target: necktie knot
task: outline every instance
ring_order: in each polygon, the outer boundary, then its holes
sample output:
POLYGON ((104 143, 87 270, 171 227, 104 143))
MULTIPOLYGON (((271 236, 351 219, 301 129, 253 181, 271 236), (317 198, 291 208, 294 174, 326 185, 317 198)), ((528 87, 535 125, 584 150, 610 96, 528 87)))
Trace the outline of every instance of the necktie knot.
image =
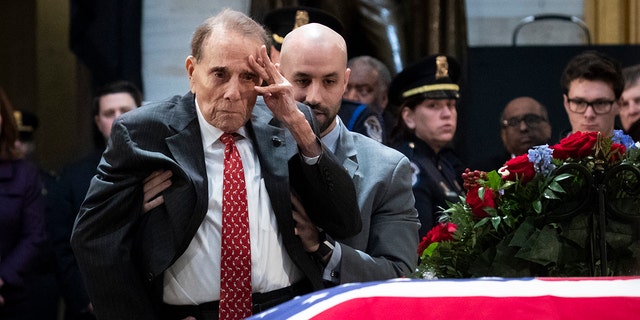
POLYGON ((235 133, 223 133, 219 139, 222 142, 227 146, 231 145, 235 143, 235 133))

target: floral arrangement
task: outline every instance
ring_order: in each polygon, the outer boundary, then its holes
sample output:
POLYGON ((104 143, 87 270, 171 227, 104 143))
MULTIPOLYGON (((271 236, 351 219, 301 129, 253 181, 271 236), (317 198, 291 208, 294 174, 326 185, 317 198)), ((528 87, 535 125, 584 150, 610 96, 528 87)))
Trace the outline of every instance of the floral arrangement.
POLYGON ((466 197, 461 197, 459 203, 448 203, 437 225, 425 235, 419 247, 420 262, 413 278, 464 278, 486 276, 515 277, 546 276, 600 276, 640 274, 640 173, 640 145, 616 129, 612 137, 605 137, 595 132, 577 132, 568 136, 555 145, 535 146, 526 154, 510 159, 500 170, 488 172, 466 170, 463 174, 466 197))

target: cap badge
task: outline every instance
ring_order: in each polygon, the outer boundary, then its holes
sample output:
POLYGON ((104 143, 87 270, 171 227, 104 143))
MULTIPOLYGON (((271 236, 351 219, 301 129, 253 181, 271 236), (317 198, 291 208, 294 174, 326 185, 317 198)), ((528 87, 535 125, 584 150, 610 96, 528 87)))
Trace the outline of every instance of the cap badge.
POLYGON ((295 19, 295 23, 293 29, 295 29, 301 26, 305 25, 309 23, 309 13, 305 10, 297 10, 296 13, 295 19))
POLYGON ((447 57, 445 56, 437 56, 436 59, 436 71, 435 78, 438 79, 444 78, 449 76, 448 73, 448 64, 447 57))

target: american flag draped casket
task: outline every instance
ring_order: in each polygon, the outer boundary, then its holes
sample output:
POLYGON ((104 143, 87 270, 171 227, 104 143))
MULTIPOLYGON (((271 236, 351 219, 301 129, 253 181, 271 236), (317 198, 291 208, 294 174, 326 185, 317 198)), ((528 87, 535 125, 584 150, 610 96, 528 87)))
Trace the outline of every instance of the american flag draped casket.
POLYGON ((398 279, 381 282, 374 282, 347 284, 301 296, 249 318, 252 319, 445 319, 449 320, 486 319, 501 320, 544 319, 636 319, 640 314, 640 277, 603 277, 601 278, 520 278, 516 279, 492 278, 446 280, 430 280, 398 279))

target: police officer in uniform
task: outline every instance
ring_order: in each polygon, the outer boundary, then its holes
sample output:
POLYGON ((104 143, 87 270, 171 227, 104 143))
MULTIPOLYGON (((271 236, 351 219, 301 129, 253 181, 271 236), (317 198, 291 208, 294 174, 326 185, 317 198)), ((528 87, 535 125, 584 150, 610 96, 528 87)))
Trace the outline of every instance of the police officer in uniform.
POLYGON ((384 130, 378 114, 374 112, 370 106, 359 102, 343 99, 338 115, 342 119, 348 130, 362 134, 379 142, 383 143, 384 139, 384 130))
POLYGON ((348 60, 347 66, 351 71, 347 87, 343 96, 344 100, 339 114, 342 119, 350 130, 360 133, 384 144, 388 144, 388 135, 395 123, 395 118, 387 108, 388 102, 388 87, 391 81, 391 73, 383 62, 374 57, 365 55, 354 57, 348 60))
POLYGON ((423 59, 413 65, 406 68, 393 79, 389 88, 389 96, 391 104, 398 107, 398 121, 392 132, 392 146, 407 156, 411 162, 413 169, 413 190, 421 224, 420 237, 424 236, 437 222, 443 208, 446 208, 446 201, 458 202, 463 192, 461 175, 464 169, 463 164, 449 146, 456 132, 457 120, 457 105, 459 98, 458 80, 460 76, 460 66, 453 57, 442 55, 434 55, 423 59))

